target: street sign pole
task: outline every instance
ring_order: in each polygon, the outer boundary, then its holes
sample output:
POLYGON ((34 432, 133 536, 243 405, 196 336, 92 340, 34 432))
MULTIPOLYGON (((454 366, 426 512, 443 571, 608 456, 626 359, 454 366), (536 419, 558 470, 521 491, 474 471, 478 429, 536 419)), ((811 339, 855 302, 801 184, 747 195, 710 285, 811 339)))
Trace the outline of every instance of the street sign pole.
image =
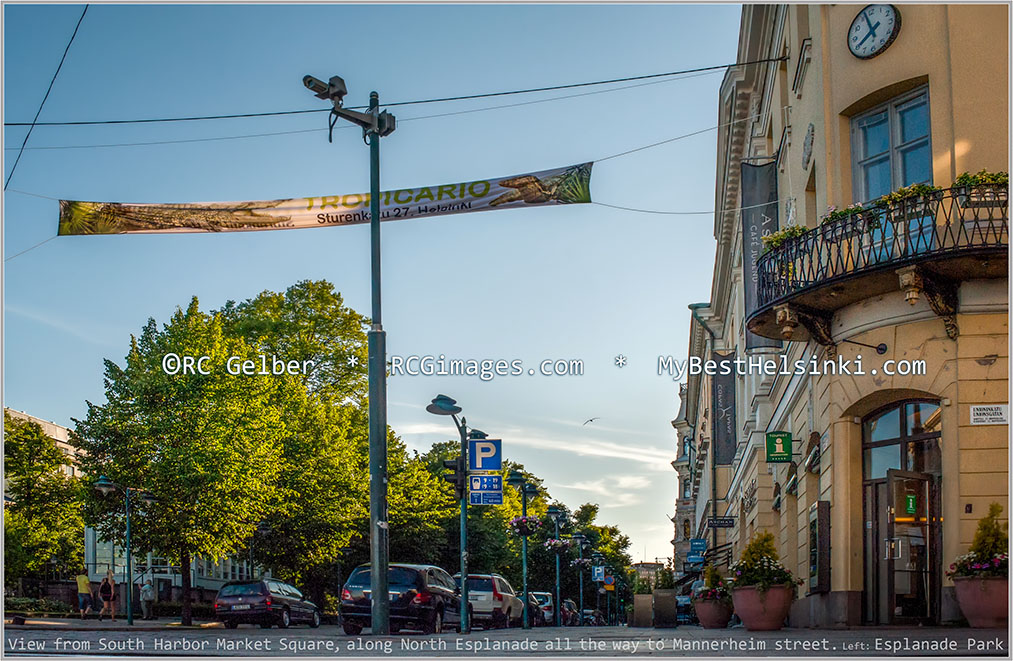
MULTIPOLYGON (((522 567, 524 600, 523 605, 523 629, 530 629, 528 585, 528 575, 527 562, 528 552, 527 535, 522 535, 522 567)), ((521 488, 522 510, 522 517, 527 518, 527 501, 526 484, 521 488)))
MULTIPOLYGON (((467 540, 467 517, 468 497, 467 488, 465 488, 460 501, 460 563, 461 585, 461 634, 470 633, 470 617, 468 589, 467 540)), ((468 466, 468 437, 466 419, 462 417, 460 424, 458 425, 461 437, 461 468, 466 471, 468 466)))

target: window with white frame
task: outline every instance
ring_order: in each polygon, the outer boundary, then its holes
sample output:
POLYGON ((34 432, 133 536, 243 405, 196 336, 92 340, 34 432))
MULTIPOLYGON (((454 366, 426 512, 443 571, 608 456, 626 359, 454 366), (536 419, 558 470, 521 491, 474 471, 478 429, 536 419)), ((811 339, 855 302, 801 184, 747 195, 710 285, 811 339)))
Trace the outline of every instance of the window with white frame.
POLYGON ((921 87, 873 108, 852 118, 853 189, 855 202, 863 203, 876 199, 898 188, 920 183, 932 184, 931 144, 928 87, 921 87))

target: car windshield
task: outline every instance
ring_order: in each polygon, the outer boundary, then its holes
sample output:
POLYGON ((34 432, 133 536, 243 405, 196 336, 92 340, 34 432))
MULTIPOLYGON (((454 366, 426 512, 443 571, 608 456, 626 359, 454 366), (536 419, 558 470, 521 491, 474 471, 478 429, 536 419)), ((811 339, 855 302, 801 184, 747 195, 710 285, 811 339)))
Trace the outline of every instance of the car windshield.
POLYGON ((258 595, 262 594, 262 584, 259 582, 251 583, 231 584, 223 586, 219 592, 219 596, 239 596, 258 595))
POLYGON ((534 595, 539 604, 545 604, 550 600, 550 595, 544 594, 534 593, 534 595))
MULTIPOLYGON (((494 592, 493 582, 491 578, 469 577, 467 585, 469 590, 476 591, 494 592)), ((456 581, 459 583, 459 576, 456 581)))
MULTIPOLYGON (((395 567, 390 567, 388 571, 388 581, 390 585, 408 585, 412 586, 416 585, 418 575, 416 571, 411 569, 395 567)), ((371 580, 371 573, 369 567, 365 568, 359 568, 355 570, 348 580, 347 585, 369 587, 371 580)))

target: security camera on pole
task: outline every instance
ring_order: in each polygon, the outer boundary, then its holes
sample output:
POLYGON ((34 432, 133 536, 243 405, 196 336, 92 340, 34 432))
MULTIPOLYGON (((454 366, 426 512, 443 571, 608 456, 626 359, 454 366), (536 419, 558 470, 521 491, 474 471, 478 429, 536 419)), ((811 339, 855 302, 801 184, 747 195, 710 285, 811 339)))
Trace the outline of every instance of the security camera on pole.
POLYGON ((389 534, 387 517, 386 376, 385 333, 382 328, 381 301, 379 146, 380 138, 390 135, 396 128, 395 117, 385 111, 379 112, 378 92, 370 92, 369 109, 367 114, 342 108, 347 89, 343 79, 338 76, 331 77, 328 84, 307 74, 302 83, 319 98, 333 102, 331 130, 339 117, 355 123, 363 129, 363 136, 369 140, 370 162, 371 290, 372 297, 371 328, 368 334, 368 371, 370 515, 371 613, 371 629, 373 634, 386 635, 390 633, 389 620, 388 550, 389 534))

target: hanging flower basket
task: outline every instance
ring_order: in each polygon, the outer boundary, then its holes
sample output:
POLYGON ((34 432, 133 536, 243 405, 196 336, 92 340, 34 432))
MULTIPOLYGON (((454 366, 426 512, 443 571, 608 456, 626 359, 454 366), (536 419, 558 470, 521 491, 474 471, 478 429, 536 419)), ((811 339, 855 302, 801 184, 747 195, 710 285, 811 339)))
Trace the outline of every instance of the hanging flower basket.
POLYGON ((583 569, 587 568, 591 566, 592 562, 590 558, 579 558, 571 561, 570 565, 573 567, 583 569))
POLYGON ((509 523, 511 531, 520 536, 530 536, 539 530, 542 526, 542 521, 535 517, 529 516, 525 516, 513 518, 509 523))
POLYGON ((568 539, 564 539, 550 538, 545 541, 544 546, 546 549, 557 553, 562 553, 569 550, 572 546, 572 541, 568 539))

